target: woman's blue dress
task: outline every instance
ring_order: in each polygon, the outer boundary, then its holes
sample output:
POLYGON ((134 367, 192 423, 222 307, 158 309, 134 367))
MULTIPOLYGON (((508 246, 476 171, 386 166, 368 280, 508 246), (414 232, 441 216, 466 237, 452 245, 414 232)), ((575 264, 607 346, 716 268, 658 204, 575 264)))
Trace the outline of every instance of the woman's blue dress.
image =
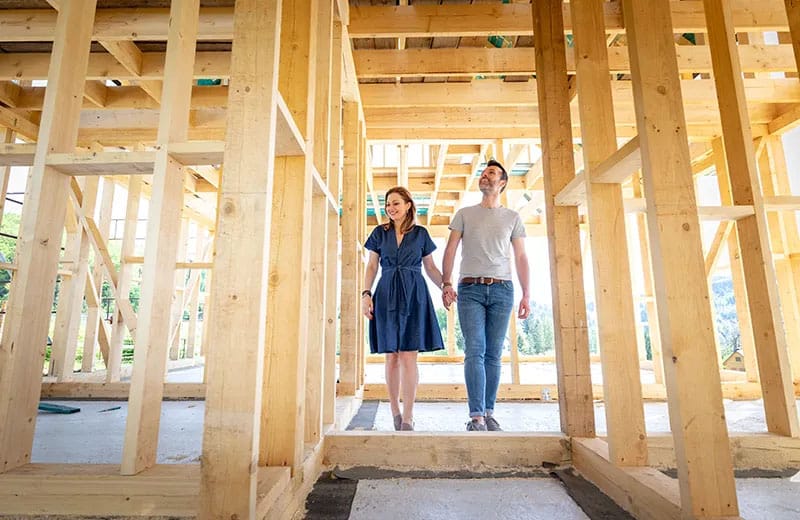
POLYGON ((379 254, 382 272, 373 296, 373 318, 369 324, 370 349, 372 353, 394 353, 400 351, 429 351, 442 350, 444 346, 435 311, 427 286, 422 274, 422 259, 437 249, 425 227, 416 226, 406 234, 398 248, 394 228, 386 230, 380 225, 374 228, 364 247, 379 254))

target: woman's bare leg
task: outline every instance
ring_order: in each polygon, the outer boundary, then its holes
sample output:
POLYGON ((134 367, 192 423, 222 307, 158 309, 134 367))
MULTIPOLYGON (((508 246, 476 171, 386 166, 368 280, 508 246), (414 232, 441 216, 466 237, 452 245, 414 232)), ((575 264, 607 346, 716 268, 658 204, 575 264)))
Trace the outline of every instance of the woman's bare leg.
POLYGON ((385 354, 385 375, 391 410, 393 417, 401 413, 399 404, 400 392, 400 362, 398 353, 385 354))
POLYGON ((400 376, 403 406, 403 422, 409 424, 413 424, 413 409, 419 377, 417 362, 417 351, 399 352, 400 376))

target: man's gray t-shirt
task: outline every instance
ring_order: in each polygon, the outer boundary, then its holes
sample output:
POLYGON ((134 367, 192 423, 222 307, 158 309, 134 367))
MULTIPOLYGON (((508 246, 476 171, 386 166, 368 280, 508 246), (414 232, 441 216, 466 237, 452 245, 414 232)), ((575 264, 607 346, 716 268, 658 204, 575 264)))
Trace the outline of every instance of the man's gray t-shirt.
POLYGON ((460 209, 452 219, 448 229, 462 233, 462 244, 460 277, 490 277, 507 280, 511 280, 511 240, 526 236, 525 229, 520 216, 517 212, 503 207, 489 208, 476 205, 460 209))

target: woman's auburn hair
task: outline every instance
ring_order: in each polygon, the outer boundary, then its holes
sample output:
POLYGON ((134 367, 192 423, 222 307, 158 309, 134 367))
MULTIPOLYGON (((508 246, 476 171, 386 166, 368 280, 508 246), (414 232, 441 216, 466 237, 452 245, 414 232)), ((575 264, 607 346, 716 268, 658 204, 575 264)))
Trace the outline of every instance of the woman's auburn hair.
MULTIPOLYGON (((388 190, 385 195, 385 205, 388 204, 388 197, 394 193, 398 194, 406 203, 410 203, 411 205, 401 225, 400 229, 401 233, 407 233, 413 229, 416 224, 416 207, 410 192, 405 187, 399 186, 395 186, 388 190)), ((388 222, 382 225, 385 230, 393 229, 394 225, 394 221, 388 217, 388 211, 387 214, 388 222)))

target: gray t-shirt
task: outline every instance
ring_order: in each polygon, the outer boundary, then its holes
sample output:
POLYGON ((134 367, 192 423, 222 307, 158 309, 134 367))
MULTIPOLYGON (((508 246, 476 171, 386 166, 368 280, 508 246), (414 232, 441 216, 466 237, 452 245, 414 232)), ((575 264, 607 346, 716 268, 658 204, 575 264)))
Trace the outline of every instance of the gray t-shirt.
POLYGON ((462 232, 462 244, 460 277, 489 277, 510 280, 512 275, 511 266, 511 239, 526 237, 525 228, 518 212, 503 207, 489 208, 476 205, 460 209, 453 218, 449 226, 450 230, 462 232))

